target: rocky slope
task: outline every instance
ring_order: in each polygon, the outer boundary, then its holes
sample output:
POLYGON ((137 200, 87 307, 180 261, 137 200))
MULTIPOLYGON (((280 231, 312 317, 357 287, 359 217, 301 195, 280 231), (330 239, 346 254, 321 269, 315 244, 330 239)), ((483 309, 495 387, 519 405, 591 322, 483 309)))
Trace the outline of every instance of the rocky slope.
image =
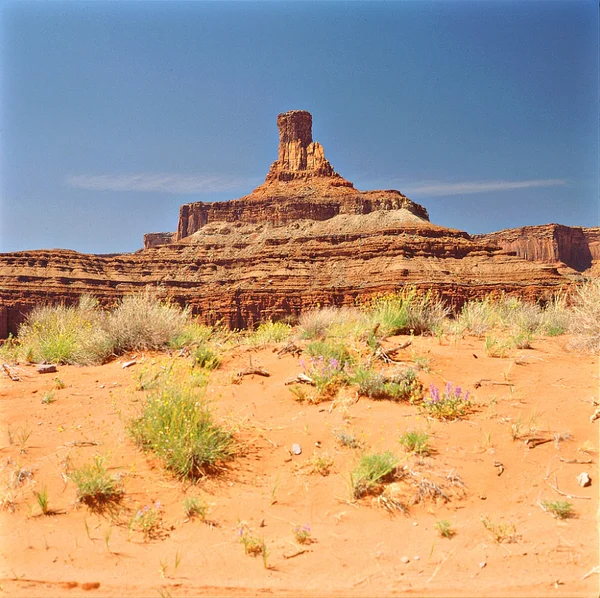
POLYGON ((74 302, 83 292, 94 294, 104 305, 114 303, 120 296, 149 285, 181 304, 188 306, 207 323, 221 322, 240 329, 267 318, 279 318, 321 305, 353 304, 358 297, 395 290, 408 283, 437 290, 448 302, 458 307, 466 298, 482 296, 491 291, 505 291, 536 299, 549 295, 570 282, 551 265, 531 263, 483 239, 472 239, 467 233, 430 224, 426 210, 397 191, 359 191, 334 171, 320 145, 312 140, 310 113, 295 110, 278 116, 280 141, 277 161, 272 165, 264 184, 244 198, 227 202, 186 204, 181 209, 178 233, 152 233, 146 236, 146 249, 133 254, 104 256, 79 254, 72 251, 28 251, 0 255, 0 337, 15 332, 24 315, 36 304, 47 302, 74 302))
POLYGON ((528 226, 475 236, 477 240, 494 244, 508 251, 514 251, 516 255, 528 260, 550 264, 559 265, 563 264, 579 272, 583 272, 591 268, 595 262, 600 261, 600 227, 588 228, 567 226, 556 224, 548 224, 536 226, 528 226))

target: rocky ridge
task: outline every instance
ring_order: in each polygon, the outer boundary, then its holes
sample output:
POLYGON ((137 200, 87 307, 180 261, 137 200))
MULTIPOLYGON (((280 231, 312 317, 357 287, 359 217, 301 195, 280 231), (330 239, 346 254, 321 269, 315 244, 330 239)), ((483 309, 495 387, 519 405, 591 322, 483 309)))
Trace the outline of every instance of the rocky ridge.
POLYGON ((474 239, 464 232, 431 224, 426 210, 397 191, 359 191, 334 171, 320 145, 312 140, 310 113, 295 110, 278 116, 280 149, 263 185, 244 198, 223 202, 185 204, 181 209, 178 233, 149 233, 144 250, 131 254, 105 256, 80 254, 69 250, 41 250, 0 254, 0 337, 15 333, 24 316, 38 303, 75 302, 82 293, 91 293, 104 305, 114 304, 124 294, 150 286, 182 305, 187 305, 206 323, 221 322, 235 328, 249 327, 264 319, 277 319, 321 305, 354 304, 358 298, 399 289, 407 283, 436 290, 448 303, 458 308, 467 298, 480 297, 492 291, 504 291, 535 299, 550 295, 571 281, 552 265, 531 263, 485 239, 474 239))

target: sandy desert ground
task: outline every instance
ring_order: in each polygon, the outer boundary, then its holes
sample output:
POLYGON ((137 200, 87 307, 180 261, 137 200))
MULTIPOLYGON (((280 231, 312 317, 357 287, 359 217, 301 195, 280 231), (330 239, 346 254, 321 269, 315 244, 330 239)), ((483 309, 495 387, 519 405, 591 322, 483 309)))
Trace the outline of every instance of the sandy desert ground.
MULTIPOLYGON (((20 382, 0 377, 2 509, 0 513, 0 593, 9 596, 516 596, 598 596, 598 420, 590 422, 598 396, 598 358, 566 351, 567 336, 536 339, 531 349, 514 351, 505 358, 486 357, 482 339, 416 337, 402 357, 426 365, 418 374, 425 387, 450 381, 470 390, 477 404, 475 411, 460 421, 430 420, 414 405, 356 397, 353 388, 343 389, 335 402, 299 403, 284 382, 300 371, 298 356, 277 356, 274 344, 258 349, 239 345, 224 355, 222 367, 212 373, 206 392, 217 418, 234 429, 239 453, 220 474, 190 485, 168 473, 158 459, 137 449, 127 431, 128 422, 139 410, 145 392, 135 389, 141 372, 172 358, 161 354, 130 355, 100 367, 59 366, 57 374, 38 374, 34 366, 19 365, 20 382), (362 451, 339 442, 340 431, 353 436, 368 451, 393 451, 407 480, 428 480, 447 495, 411 504, 411 485, 403 485, 408 513, 387 510, 374 496, 353 500, 348 478, 362 451), (111 472, 119 475, 126 491, 117 511, 98 514, 78 502, 69 472, 98 454, 106 456, 111 472), (429 432, 432 451, 427 457, 408 454, 398 441, 403 432, 419 429, 429 432), (147 505, 158 517, 151 538, 126 523, 147 505), (239 529, 266 542, 267 560, 245 554, 239 529), (189 496, 201 497, 210 507, 206 519, 186 517, 181 503, 189 496), (561 521, 539 506, 545 501, 570 501, 575 516, 561 521), (251 362, 266 369, 272 376, 234 376, 251 362), (47 489, 49 514, 43 515, 33 492, 47 489), (456 535, 442 538, 435 524, 446 520, 456 535), (304 527, 312 542, 299 544, 293 532, 304 527), (591 475, 591 487, 581 487, 575 478, 584 471, 591 475), (43 403, 41 398, 54 389, 54 402, 43 403), (123 369, 122 363, 135 357, 136 365, 123 369), (292 444, 301 445, 301 454, 293 454, 292 444), (66 387, 55 389, 57 376, 66 387)), ((386 344, 400 344, 408 337, 394 337, 386 344)))

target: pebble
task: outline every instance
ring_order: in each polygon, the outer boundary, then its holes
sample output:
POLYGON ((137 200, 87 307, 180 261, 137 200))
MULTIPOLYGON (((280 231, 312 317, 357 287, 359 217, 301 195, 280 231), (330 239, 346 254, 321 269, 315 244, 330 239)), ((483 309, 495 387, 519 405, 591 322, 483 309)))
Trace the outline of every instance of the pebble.
POLYGON ((576 479, 577 479, 578 484, 582 487, 587 487, 591 485, 591 479, 588 473, 586 472, 582 472, 582 473, 578 475, 576 479))
POLYGON ((413 524, 413 526, 417 526, 419 525, 417 521, 414 521, 413 524))
POLYGON ((401 558, 401 562, 405 564, 407 564, 411 561, 410 560, 407 556, 404 556, 401 558))
POLYGON ((482 569, 486 567, 487 563, 488 562, 483 561, 479 563, 479 567, 482 569))
POLYGON ((417 555, 413 557, 413 560, 417 561, 420 560, 420 556, 417 555))
POLYGON ((52 364, 41 364, 37 366, 37 372, 41 374, 48 373, 53 373, 57 372, 57 368, 56 365, 52 364))
POLYGON ((298 444, 293 444, 291 448, 291 452, 295 455, 299 455, 302 453, 302 449, 300 445, 298 444))

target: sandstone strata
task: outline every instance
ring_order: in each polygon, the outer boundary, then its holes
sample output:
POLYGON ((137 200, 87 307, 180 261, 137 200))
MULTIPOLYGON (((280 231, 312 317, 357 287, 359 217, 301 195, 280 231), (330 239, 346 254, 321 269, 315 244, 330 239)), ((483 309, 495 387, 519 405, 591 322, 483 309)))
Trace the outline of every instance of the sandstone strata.
POLYGON ((591 268, 595 261, 600 260, 600 228, 587 228, 567 226, 556 224, 520 227, 477 236, 475 238, 482 241, 496 244, 507 251, 514 251, 516 255, 525 259, 538 262, 557 265, 565 265, 577 271, 582 272, 591 268))
POLYGON ((219 203, 195 203, 182 206, 177 234, 173 237, 153 233, 146 237, 147 248, 133 254, 104 256, 79 254, 68 250, 18 252, 0 255, 0 337, 15 331, 26 313, 37 303, 75 302, 83 292, 94 294, 105 306, 115 303, 124 294, 150 286, 182 305, 187 305, 206 323, 220 322, 239 329, 269 318, 277 319, 318 306, 352 304, 360 297, 396 290, 409 283, 435 290, 456 308, 467 298, 480 297, 492 291, 503 291, 534 299, 549 296, 569 282, 553 265, 531 263, 485 239, 472 239, 467 233, 431 224, 426 210, 397 191, 359 191, 334 171, 324 156, 322 147, 313 141, 309 113, 296 111, 279 116, 280 151, 263 184, 245 198, 219 203))

